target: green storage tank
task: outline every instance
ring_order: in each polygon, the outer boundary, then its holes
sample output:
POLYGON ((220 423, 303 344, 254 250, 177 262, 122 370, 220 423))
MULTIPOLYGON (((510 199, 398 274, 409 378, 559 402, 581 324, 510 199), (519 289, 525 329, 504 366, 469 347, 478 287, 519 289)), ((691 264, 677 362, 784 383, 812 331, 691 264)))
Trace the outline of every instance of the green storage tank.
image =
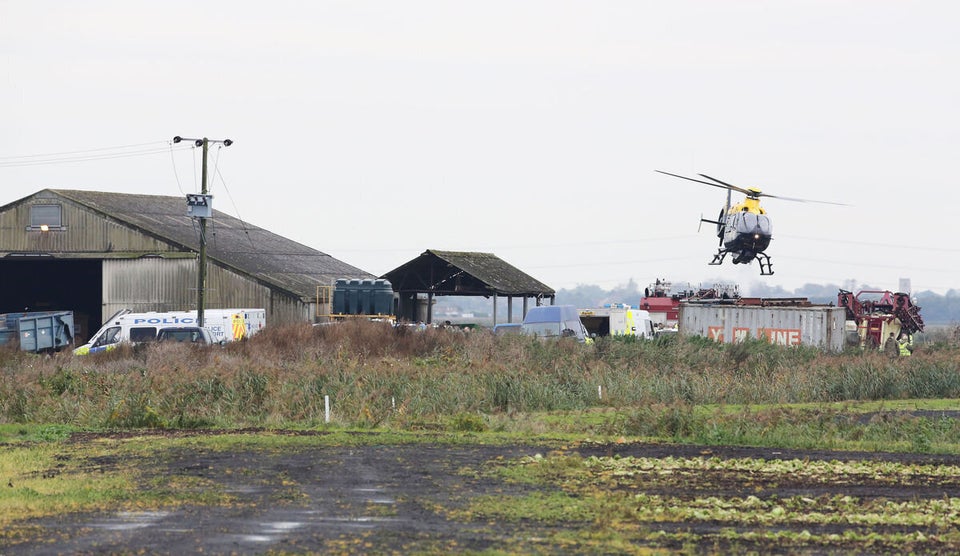
POLYGON ((333 294, 333 315, 391 315, 393 308, 393 289, 389 281, 384 279, 337 279, 333 294))

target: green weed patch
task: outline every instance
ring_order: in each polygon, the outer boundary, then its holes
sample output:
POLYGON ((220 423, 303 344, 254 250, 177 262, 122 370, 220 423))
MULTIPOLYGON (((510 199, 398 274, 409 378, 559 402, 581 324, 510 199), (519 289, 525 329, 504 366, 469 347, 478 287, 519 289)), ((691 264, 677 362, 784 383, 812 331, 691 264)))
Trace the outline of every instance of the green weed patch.
POLYGON ((580 536, 580 548, 597 548, 597 539, 606 539, 598 545, 610 550, 611 542, 624 546, 675 546, 689 544, 763 551, 765 546, 819 547, 826 550, 902 550, 905 545, 921 552, 941 552, 960 548, 960 535, 954 526, 960 515, 960 499, 935 496, 898 498, 830 494, 853 485, 875 487, 881 491, 883 485, 918 486, 933 483, 945 488, 954 488, 958 481, 959 466, 865 461, 831 461, 695 458, 583 457, 557 453, 489 464, 486 471, 506 481, 539 486, 539 490, 504 501, 503 496, 479 497, 453 515, 462 520, 472 519, 545 522, 559 527, 587 523, 594 536, 580 536), (786 497, 771 493, 785 490, 801 492, 786 497))

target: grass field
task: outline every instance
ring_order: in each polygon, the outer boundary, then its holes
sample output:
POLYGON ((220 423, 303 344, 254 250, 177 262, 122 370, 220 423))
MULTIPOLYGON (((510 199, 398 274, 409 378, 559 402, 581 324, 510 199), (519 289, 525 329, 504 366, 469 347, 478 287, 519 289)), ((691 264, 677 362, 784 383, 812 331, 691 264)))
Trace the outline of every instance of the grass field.
POLYGON ((519 336, 496 337, 483 333, 462 333, 440 329, 419 332, 360 321, 327 327, 295 326, 267 330, 248 341, 214 349, 187 349, 178 345, 152 345, 83 357, 62 353, 48 358, 0 350, 0 422, 74 426, 82 429, 171 428, 312 427, 325 425, 325 399, 330 399, 332 423, 339 426, 409 428, 442 426, 451 419, 460 419, 461 425, 514 431, 529 421, 512 416, 544 412, 587 412, 613 409, 626 413, 614 420, 587 420, 604 433, 680 437, 704 434, 704 419, 719 425, 745 412, 763 412, 766 420, 784 418, 782 411, 801 412, 815 422, 835 404, 960 398, 960 347, 947 340, 928 342, 910 358, 892 359, 879 353, 826 354, 812 348, 786 349, 754 341, 736 345, 719 345, 700 338, 666 338, 655 341, 603 339, 588 347, 569 342, 546 343, 519 336))
MULTIPOLYGON (((0 350, 0 479, 0 528, 16 523, 10 534, 31 537, 23 520, 78 511, 129 511, 197 505, 224 506, 237 499, 209 477, 188 474, 150 475, 141 466, 172 450, 276 452, 319 447, 382 444, 521 446, 534 441, 553 450, 542 458, 495 461, 467 473, 508 484, 540 485, 541 490, 521 497, 476 496, 455 508, 436 504, 435 511, 454 520, 595 524, 569 539, 556 531, 548 546, 615 551, 645 537, 652 521, 788 523, 782 536, 768 541, 796 543, 831 547, 895 546, 902 541, 922 552, 958 546, 958 539, 939 533, 932 545, 920 538, 950 527, 930 516, 958 514, 956 498, 917 499, 913 505, 879 500, 847 500, 830 495, 830 477, 890 475, 909 487, 909 476, 922 475, 937 485, 943 466, 918 470, 921 464, 880 462, 815 470, 800 487, 825 493, 780 504, 773 498, 729 491, 713 497, 693 494, 680 499, 645 490, 651 477, 699 476, 706 463, 697 455, 670 461, 583 456, 565 451, 568 446, 623 445, 644 442, 807 450, 834 450, 941 455, 953 461, 960 452, 960 350, 949 336, 925 342, 911 358, 892 358, 873 352, 826 354, 810 348, 782 348, 758 342, 722 346, 696 337, 655 340, 601 339, 592 346, 437 329, 418 332, 359 322, 327 327, 296 326, 265 331, 248 341, 210 350, 159 344, 93 356, 38 356, 0 350), (837 540, 834 519, 852 509, 878 520, 884 527, 843 530, 848 540, 837 540), (624 488, 644 491, 643 498, 618 494, 624 488), (330 400, 331 420, 325 421, 326 398, 330 400), (923 531, 918 538, 902 531, 923 531)), ((669 527, 657 533, 667 545, 764 546, 756 529, 698 533, 697 540, 669 527)), ((737 476, 789 476, 796 463, 748 460, 718 463, 709 473, 739 485, 737 476)))

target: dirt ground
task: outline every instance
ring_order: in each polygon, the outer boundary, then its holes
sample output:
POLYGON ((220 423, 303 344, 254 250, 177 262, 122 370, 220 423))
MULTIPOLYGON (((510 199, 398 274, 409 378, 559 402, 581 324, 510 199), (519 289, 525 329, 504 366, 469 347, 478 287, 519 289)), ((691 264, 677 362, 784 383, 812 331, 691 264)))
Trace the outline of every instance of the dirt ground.
MULTIPOLYGON (((425 552, 436 553, 493 550, 550 553, 577 551, 568 545, 551 545, 549 532, 589 528, 585 523, 546 524, 529 522, 456 521, 442 509, 462 506, 475 496, 521 495, 537 487, 510 484, 478 474, 463 474, 463 468, 480 469, 485 462, 548 453, 551 448, 534 445, 490 446, 416 445, 298 448, 282 452, 178 450, 143 464, 148 473, 174 474, 217 485, 236 498, 230 505, 187 505, 155 511, 73 514, 16 524, 30 540, 0 547, 0 555, 20 555, 116 553, 178 554, 188 553, 237 554, 301 552, 368 554, 425 552)), ((915 478, 908 487, 883 483, 867 478, 842 484, 807 483, 802 477, 781 477, 775 482, 757 478, 746 485, 742 477, 726 481, 718 476, 707 493, 692 483, 690 492, 669 491, 672 496, 743 496, 844 495, 907 500, 960 497, 958 482, 915 478)), ((628 443, 574 447, 568 453, 603 456, 752 458, 897 461, 960 464, 960 458, 900 454, 832 452, 628 443)), ((638 523, 649 530, 687 531, 709 535, 721 529, 717 523, 638 523)), ((667 549, 707 553, 727 551, 714 540, 709 546, 649 545, 667 549)), ((765 554, 776 548, 761 545, 748 548, 765 554)), ((814 547, 808 553, 825 552, 814 547)))

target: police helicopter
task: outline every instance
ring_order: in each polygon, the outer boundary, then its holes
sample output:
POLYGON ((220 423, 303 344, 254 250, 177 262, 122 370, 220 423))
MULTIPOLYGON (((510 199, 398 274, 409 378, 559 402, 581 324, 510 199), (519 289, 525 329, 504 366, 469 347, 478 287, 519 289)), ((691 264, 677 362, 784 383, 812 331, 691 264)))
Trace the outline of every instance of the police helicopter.
POLYGON ((749 264, 755 259, 759 262, 761 275, 773 275, 771 258, 765 252, 772 239, 772 225, 766 210, 760 206, 760 197, 766 197, 799 202, 810 202, 839 205, 843 204, 784 197, 764 193, 755 188, 742 188, 703 174, 698 175, 710 182, 657 170, 659 173, 727 190, 727 200, 716 221, 702 218, 701 221, 717 225, 717 235, 720 240, 720 246, 709 265, 720 265, 728 253, 732 255, 732 263, 737 264, 749 264), (747 196, 739 203, 731 206, 731 194, 734 190, 747 196))

